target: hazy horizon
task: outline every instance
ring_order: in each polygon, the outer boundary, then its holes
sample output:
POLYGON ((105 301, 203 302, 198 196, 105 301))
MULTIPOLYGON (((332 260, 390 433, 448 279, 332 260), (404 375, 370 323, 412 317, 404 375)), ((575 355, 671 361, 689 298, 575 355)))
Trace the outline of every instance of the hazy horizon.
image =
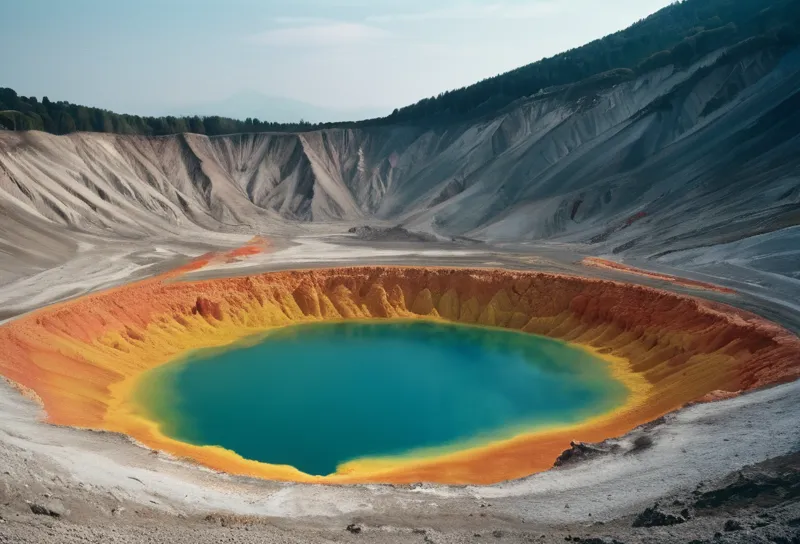
POLYGON ((608 0, 601 8, 588 0, 555 0, 475 2, 463 0, 446 0, 433 7, 423 1, 299 0, 290 4, 275 1, 145 0, 135 3, 75 0, 68 3, 28 0, 6 5, 6 20, 25 22, 6 26, 0 37, 0 56, 6 69, 3 84, 23 95, 69 101, 131 114, 160 115, 233 100, 233 109, 224 114, 240 117, 266 115, 245 103, 237 114, 235 97, 250 93, 295 103, 306 118, 343 112, 383 112, 502 73, 583 44, 623 28, 671 3, 667 0, 608 0), (30 24, 37 23, 36 41, 31 39, 30 24))

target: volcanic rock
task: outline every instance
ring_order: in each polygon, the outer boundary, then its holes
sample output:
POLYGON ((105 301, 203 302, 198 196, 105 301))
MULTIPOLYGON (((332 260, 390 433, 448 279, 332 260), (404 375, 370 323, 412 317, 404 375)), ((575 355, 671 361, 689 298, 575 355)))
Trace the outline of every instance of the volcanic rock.
POLYGON ((632 525, 634 527, 655 527, 676 525, 687 522, 685 518, 659 510, 657 505, 646 509, 636 517, 632 525))
POLYGON ((581 442, 571 441, 569 449, 563 451, 557 458, 554 463, 554 467, 561 467, 576 464, 594 458, 612 453, 619 449, 619 445, 615 444, 607 445, 606 443, 594 444, 590 444, 581 442))
POLYGON ((44 502, 34 502, 29 505, 32 513, 39 515, 45 515, 57 518, 64 516, 68 513, 62 502, 57 499, 51 499, 44 502))

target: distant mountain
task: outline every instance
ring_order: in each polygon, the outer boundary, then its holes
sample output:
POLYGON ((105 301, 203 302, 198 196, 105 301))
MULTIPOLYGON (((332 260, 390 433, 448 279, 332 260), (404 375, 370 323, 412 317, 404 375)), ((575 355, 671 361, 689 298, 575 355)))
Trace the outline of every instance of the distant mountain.
POLYGON ((334 109, 319 106, 287 98, 267 95, 252 91, 243 91, 219 101, 200 103, 192 105, 173 107, 163 113, 164 115, 183 116, 217 116, 235 119, 257 118, 262 121, 281 123, 294 123, 303 120, 311 123, 353 121, 382 117, 390 113, 390 108, 334 109))

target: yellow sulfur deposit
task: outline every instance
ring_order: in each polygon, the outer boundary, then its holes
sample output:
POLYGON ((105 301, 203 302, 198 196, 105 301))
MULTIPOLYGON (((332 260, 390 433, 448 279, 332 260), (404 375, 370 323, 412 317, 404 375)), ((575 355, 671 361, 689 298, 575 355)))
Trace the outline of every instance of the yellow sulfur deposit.
POLYGON ((231 473, 275 479, 337 483, 372 482, 411 483, 421 481, 482 484, 522 477, 548 468, 572 440, 597 441, 619 435, 693 401, 702 401, 800 377, 800 342, 794 335, 762 319, 729 307, 639 286, 546 273, 432 268, 364 267, 271 273, 248 277, 183 282, 167 276, 135 283, 40 310, 0 327, 0 373, 39 396, 52 423, 122 432, 152 447, 231 473), (194 349, 223 346, 274 327, 314 320, 422 318, 510 328, 565 340, 589 349, 608 361, 614 375, 632 390, 628 404, 613 412, 572 427, 551 429, 434 457, 362 460, 343 465, 334 476, 312 477, 293 468, 253 462, 221 448, 193 446, 164 437, 155 424, 134 413, 130 396, 142 372, 173 360, 194 349))

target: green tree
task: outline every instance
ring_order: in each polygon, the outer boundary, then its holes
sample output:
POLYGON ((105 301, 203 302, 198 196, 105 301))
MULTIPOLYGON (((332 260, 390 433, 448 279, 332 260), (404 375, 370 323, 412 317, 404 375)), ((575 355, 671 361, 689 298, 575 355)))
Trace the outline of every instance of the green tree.
POLYGON ((206 132, 203 120, 199 116, 195 116, 189 119, 189 131, 193 133, 202 134, 206 134, 206 132))
POLYGON ((672 57, 675 62, 676 63, 681 66, 685 66, 689 64, 696 55, 695 42, 694 38, 688 38, 676 45, 676 46, 672 51, 672 57))
POLYGON ((92 124, 93 130, 100 132, 114 132, 113 122, 110 113, 106 111, 98 109, 93 109, 93 120, 92 124))
POLYGON ((66 134, 74 132, 77 130, 75 121, 67 111, 61 111, 58 122, 58 134, 66 134))
POLYGON ((83 106, 78 106, 74 108, 74 117, 75 125, 78 131, 93 131, 92 118, 89 109, 83 106))

